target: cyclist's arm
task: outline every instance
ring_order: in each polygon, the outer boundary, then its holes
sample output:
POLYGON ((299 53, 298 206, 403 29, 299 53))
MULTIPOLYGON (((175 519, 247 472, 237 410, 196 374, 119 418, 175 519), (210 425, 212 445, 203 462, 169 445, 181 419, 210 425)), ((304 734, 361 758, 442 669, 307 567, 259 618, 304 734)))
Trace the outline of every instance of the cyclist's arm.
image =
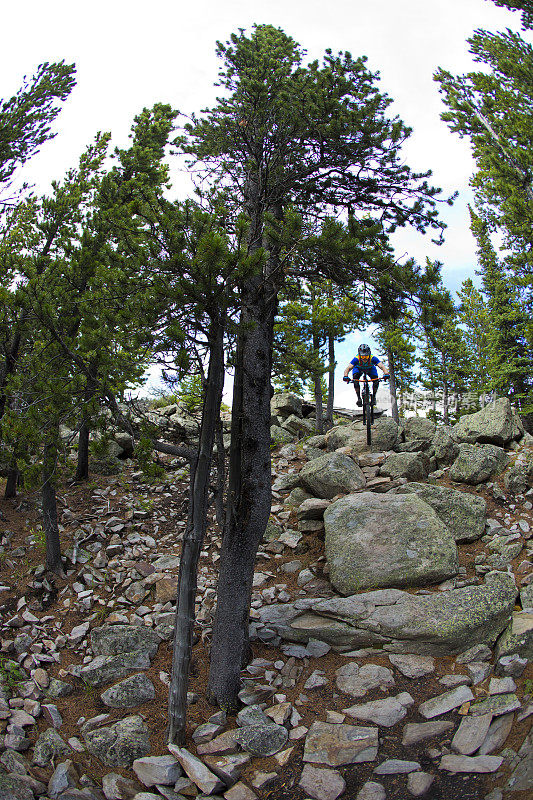
POLYGON ((348 377, 350 372, 354 369, 354 365, 350 362, 346 368, 344 372, 344 376, 342 377, 348 377))
POLYGON ((385 366, 384 366, 382 362, 378 362, 378 363, 376 366, 380 368, 384 374, 387 374, 387 370, 385 366))

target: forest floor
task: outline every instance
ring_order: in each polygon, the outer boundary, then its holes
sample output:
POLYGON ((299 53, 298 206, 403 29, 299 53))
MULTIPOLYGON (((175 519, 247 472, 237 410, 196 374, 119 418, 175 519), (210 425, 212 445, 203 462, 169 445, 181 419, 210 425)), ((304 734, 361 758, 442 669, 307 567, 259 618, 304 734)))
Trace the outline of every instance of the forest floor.
MULTIPOLYGON (((1 677, 10 682, 13 693, 11 708, 27 708, 17 688, 24 678, 7 676, 6 659, 17 659, 27 675, 41 667, 48 677, 70 682, 74 688, 69 696, 47 701, 40 695, 41 713, 24 729, 28 742, 27 774, 46 784, 54 766, 38 767, 30 761, 31 748, 53 718, 43 705, 53 703, 59 714, 53 725, 75 751, 73 757, 79 771, 101 787, 103 777, 111 771, 136 779, 131 769, 107 767, 85 749, 80 729, 84 721, 106 713, 106 726, 130 713, 144 717, 150 730, 151 756, 166 754, 168 682, 171 668, 171 644, 163 641, 146 674, 155 686, 155 698, 126 711, 105 706, 100 691, 77 677, 76 668, 91 660, 90 630, 76 631, 84 622, 91 629, 114 622, 154 625, 158 616, 171 613, 178 565, 170 558, 178 555, 186 518, 188 484, 186 472, 168 459, 166 477, 149 482, 129 464, 119 476, 92 476, 87 484, 62 486, 59 491, 62 549, 69 557, 67 577, 45 583, 39 569, 44 559, 37 493, 24 491, 14 500, 0 500, 0 528, 4 543, 0 557, 1 677), (21 632, 31 636, 31 643, 21 640, 21 632)), ((249 672, 263 686, 277 676, 290 674, 292 680, 276 683, 277 692, 270 702, 289 702, 301 717, 283 752, 267 758, 250 758, 239 778, 252 794, 241 797, 301 800, 309 796, 299 785, 305 734, 313 722, 332 720, 355 700, 337 688, 335 673, 348 659, 332 650, 320 657, 291 658, 285 643, 274 646, 257 640, 252 643, 254 661, 249 672), (304 685, 317 669, 325 679, 324 685, 306 690, 304 685), (272 776, 262 786, 265 774, 272 776)), ((451 658, 436 658, 434 672, 421 678, 409 678, 394 670, 395 685, 390 694, 408 692, 414 700, 403 720, 392 727, 380 727, 379 758, 415 761, 436 779, 424 796, 433 800, 480 800, 499 787, 505 787, 516 764, 516 755, 532 727, 533 663, 515 681, 521 709, 501 752, 505 759, 496 774, 452 774, 436 768, 441 756, 447 753, 464 709, 456 709, 438 718, 454 723, 446 733, 410 746, 401 744, 405 724, 423 721, 417 711, 421 703, 446 691, 440 680, 446 675, 464 675, 464 684, 473 684, 468 666, 451 658)), ((261 546, 255 571, 263 575, 253 597, 252 619, 265 603, 322 595, 327 576, 320 573, 325 563, 323 536, 318 531, 285 545, 261 546), (304 589, 298 585, 298 574, 307 568, 312 568, 316 579, 304 589)), ((197 752, 191 734, 217 710, 207 704, 206 691, 220 533, 212 519, 200 561, 197 633, 189 689, 195 695, 188 714, 187 749, 197 752)), ((348 765, 339 769, 347 785, 342 799, 355 800, 366 781, 380 781, 389 800, 407 800, 406 774, 375 775, 375 762, 348 765)), ((509 528, 523 519, 533 533, 532 497, 518 502, 503 496, 496 500, 493 489, 465 487, 487 500, 487 516, 509 528)), ((476 557, 486 552, 486 542, 482 540, 459 547, 463 576, 476 577, 476 557)), ((297 518, 278 497, 273 500, 272 521, 287 529, 297 530, 297 518)), ((392 669, 388 656, 372 653, 356 658, 359 665, 370 663, 392 669)), ((301 468, 304 462, 288 461, 274 454, 274 473, 301 468)), ((489 676, 471 687, 476 699, 487 696, 489 676)), ((385 693, 379 687, 368 692, 360 703, 384 698, 385 693)), ((183 797, 196 796, 193 784, 179 789, 183 797)), ((511 563, 518 579, 523 553, 511 563)), ((532 797, 527 790, 511 793, 516 800, 532 797)), ((0 717, 0 732, 8 729, 8 720, 0 717)), ((80 786, 91 786, 91 781, 83 778, 80 786)), ((157 791, 138 786, 138 791, 157 791)), ((234 727, 233 717, 226 727, 234 727)))

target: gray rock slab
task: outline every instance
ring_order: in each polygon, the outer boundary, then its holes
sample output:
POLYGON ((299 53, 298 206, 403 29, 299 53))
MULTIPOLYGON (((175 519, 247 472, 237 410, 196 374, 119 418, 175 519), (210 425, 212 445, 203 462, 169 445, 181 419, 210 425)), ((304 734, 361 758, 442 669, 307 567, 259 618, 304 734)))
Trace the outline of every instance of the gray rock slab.
POLYGON ((371 701, 364 704, 352 706, 343 710, 343 713, 351 717, 366 722, 370 722, 383 727, 392 727, 406 716, 407 710, 405 706, 394 697, 388 697, 381 700, 371 701))
POLYGON ((479 755, 489 755, 495 751, 503 747, 512 729, 515 717, 515 713, 508 713, 500 716, 493 720, 487 732, 486 736, 479 749, 479 755))
POLYGON ((415 482, 399 487, 395 490, 397 494, 414 493, 433 508, 439 518, 452 533, 457 542, 467 542, 479 539, 484 534, 486 517, 486 503, 483 498, 455 489, 447 487, 415 482))
POLYGON ((462 686, 458 687, 422 703, 419 707, 420 714, 428 719, 441 715, 461 706, 466 702, 472 701, 475 698, 472 692, 468 687, 462 686))
POLYGON ((503 762, 503 757, 499 756, 476 756, 472 757, 459 755, 446 755, 442 757, 440 764, 440 769, 455 773, 492 773, 497 771, 503 762))
POLYGON ((29 785, 25 782, 21 776, 10 775, 4 774, 0 774, 0 796, 1 800, 33 800, 34 796, 33 792, 29 785))
POLYGON ((223 756, 205 756, 203 760, 207 767, 224 782, 226 786, 230 787, 238 780, 243 769, 251 760, 249 755, 245 753, 239 753, 239 754, 223 756))
POLYGON ((176 746, 172 744, 168 744, 167 746, 171 754, 176 757, 184 771, 189 778, 201 791, 208 795, 213 794, 224 787, 224 783, 204 765, 202 761, 187 750, 176 746))
POLYGON ((91 754, 95 756, 104 764, 111 766, 130 766, 137 759, 148 755, 150 748, 149 730, 143 719, 138 716, 131 716, 123 719, 110 726, 105 726, 85 733, 84 737, 87 748, 91 754))
POLYGON ((132 768, 138 778, 145 786, 149 787, 159 785, 167 786, 175 784, 177 780, 183 773, 180 764, 174 756, 170 755, 164 755, 160 756, 148 756, 135 760, 132 765, 132 768))
POLYGON ((306 737, 303 758, 304 762, 323 764, 334 767, 349 764, 373 761, 377 756, 379 743, 378 738, 378 728, 372 727, 361 727, 344 724, 337 724, 322 722, 313 722, 306 737))
POLYGON ((394 686, 395 683, 392 671, 385 667, 373 664, 366 664, 361 667, 354 662, 350 662, 336 670, 336 682, 337 686, 340 690, 357 698, 362 697, 369 691, 378 687, 383 691, 394 686))
POLYGON ((513 654, 517 654, 529 661, 533 661, 533 612, 528 612, 523 611, 513 613, 511 622, 498 641, 496 648, 496 656, 499 657, 513 654))
POLYGON ((305 764, 298 784, 304 791, 309 796, 317 800, 336 800, 344 791, 346 787, 346 783, 340 774, 336 771, 331 769, 314 767, 310 764, 305 764))
POLYGON ((97 687, 120 679, 137 670, 141 670, 149 668, 150 664, 150 659, 147 653, 139 651, 122 653, 114 656, 98 656, 86 665, 80 671, 80 675, 81 679, 93 686, 97 687))
POLYGON ((146 653, 150 657, 154 656, 162 639, 154 630, 144 625, 107 625, 91 630, 91 644, 95 655, 111 656, 123 653, 140 652, 146 653))
POLYGON ((454 728, 454 723, 450 721, 445 720, 441 721, 434 721, 422 723, 409 723, 405 725, 403 729, 402 744, 406 746, 413 745, 431 738, 441 735, 454 728))
POLYGON ((418 762, 398 759, 388 759, 380 764, 374 769, 374 773, 379 775, 400 774, 409 773, 420 769, 420 765, 418 762))
POLYGON ((155 699, 155 689, 151 680, 145 674, 141 673, 129 677, 111 687, 101 694, 101 698, 103 703, 107 706, 113 708, 130 708, 155 699))
POLYGON ((400 672, 404 676, 410 678, 418 678, 433 673, 435 669, 435 662, 432 656, 428 656, 393 654, 389 654, 389 660, 400 672))
POLYGON ((470 708, 470 713, 474 716, 480 716, 491 712, 495 717, 521 709, 521 704, 515 693, 509 693, 491 696, 472 704, 470 708))
POLYGON ((454 751, 463 755, 472 755, 481 745, 484 741, 490 726, 492 719, 492 713, 487 714, 474 717, 466 715, 462 717, 460 725, 453 738, 451 743, 451 747, 454 751))
POLYGON ((492 644, 507 624, 511 616, 517 592, 514 580, 510 575, 495 572, 487 574, 485 584, 420 595, 415 595, 395 589, 382 590, 359 594, 350 597, 325 599, 311 598, 294 602, 265 606, 259 610, 260 621, 288 641, 305 643, 311 638, 321 640, 331 645, 348 649, 378 647, 386 651, 447 656, 461 652, 474 643, 492 644))
POLYGON ((331 499, 337 494, 350 492, 365 486, 366 481, 360 468, 350 457, 344 454, 334 452, 313 460, 304 465, 299 474, 299 482, 302 487, 317 497, 331 499))
POLYGON ((53 728, 49 728, 40 734, 36 742, 33 754, 33 760, 36 765, 43 767, 47 767, 55 759, 59 756, 68 756, 74 753, 57 731, 53 728))
POLYGON ((456 575, 458 570, 457 548, 453 536, 431 507, 416 495, 378 495, 368 491, 347 496, 331 504, 324 514, 326 556, 329 566, 331 583, 342 595, 349 595, 370 588, 403 587, 435 583, 456 575))

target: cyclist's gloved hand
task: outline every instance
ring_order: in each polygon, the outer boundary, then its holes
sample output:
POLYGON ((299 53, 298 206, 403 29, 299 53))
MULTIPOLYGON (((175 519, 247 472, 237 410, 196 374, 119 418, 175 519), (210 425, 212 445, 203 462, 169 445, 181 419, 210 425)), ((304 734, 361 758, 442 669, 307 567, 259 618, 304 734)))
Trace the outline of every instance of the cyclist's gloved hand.
POLYGON ((350 378, 348 376, 344 376, 343 379, 344 382, 350 382, 350 378))
POLYGON ((390 374, 388 373, 386 373, 383 375, 383 379, 388 379, 390 378, 390 374))

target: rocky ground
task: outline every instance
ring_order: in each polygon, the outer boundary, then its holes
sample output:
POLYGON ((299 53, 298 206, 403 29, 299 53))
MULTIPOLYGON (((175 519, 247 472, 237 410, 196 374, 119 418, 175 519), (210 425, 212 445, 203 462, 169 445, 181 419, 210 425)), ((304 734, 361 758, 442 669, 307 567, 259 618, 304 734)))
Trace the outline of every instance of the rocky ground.
POLYGON ((2 636, 0 658, 0 797, 5 800, 47 797, 64 800, 192 798, 358 800, 461 797, 467 800, 532 797, 533 652, 532 654, 533 535, 532 443, 505 405, 446 429, 416 418, 399 428, 388 418, 376 422, 373 450, 367 449, 360 422, 339 425, 323 437, 315 437, 298 399, 282 397, 273 402, 273 500, 271 522, 257 559, 250 628, 254 658, 243 673, 242 709, 235 717, 208 706, 205 694, 220 535, 212 522, 201 561, 186 748, 167 748, 165 738, 173 605, 187 498, 187 470, 169 458, 165 478, 148 483, 129 461, 119 476, 95 476, 87 486, 64 488, 60 495, 62 534, 68 569, 66 580, 52 579, 42 571, 43 547, 36 497, 30 493, 0 504, 0 615, 2 636))

